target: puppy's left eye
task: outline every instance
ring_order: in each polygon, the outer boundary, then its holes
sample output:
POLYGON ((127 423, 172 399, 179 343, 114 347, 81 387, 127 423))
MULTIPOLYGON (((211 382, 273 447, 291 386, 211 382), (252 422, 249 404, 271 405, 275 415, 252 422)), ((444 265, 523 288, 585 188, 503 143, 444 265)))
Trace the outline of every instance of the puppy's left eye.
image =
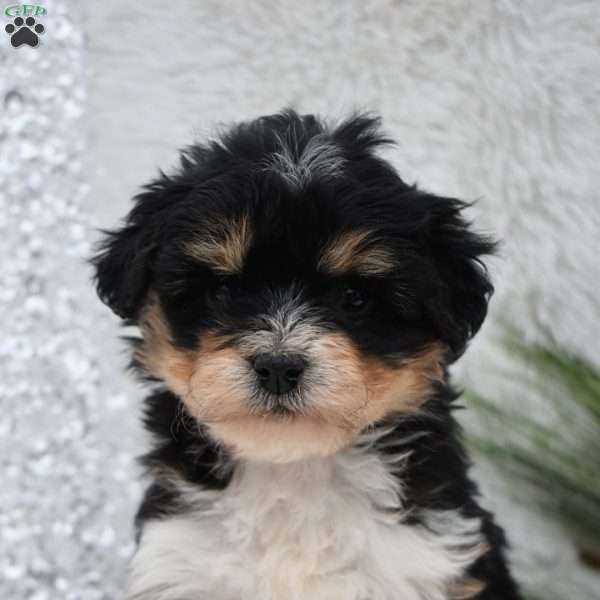
POLYGON ((232 282, 228 278, 220 277, 216 280, 215 287, 215 292, 217 296, 221 297, 225 297, 230 294, 232 282))
POLYGON ((363 291, 355 288, 347 287, 342 290, 341 299, 341 308, 346 311, 351 312, 358 312, 364 309, 368 303, 368 295, 363 291))

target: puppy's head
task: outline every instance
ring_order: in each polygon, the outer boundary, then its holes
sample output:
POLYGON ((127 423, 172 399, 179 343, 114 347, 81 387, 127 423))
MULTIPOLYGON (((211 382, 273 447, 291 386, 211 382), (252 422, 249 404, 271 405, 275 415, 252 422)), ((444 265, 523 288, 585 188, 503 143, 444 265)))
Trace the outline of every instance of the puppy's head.
POLYGON ((493 244, 469 231, 461 215, 462 202, 425 193, 403 182, 389 164, 374 154, 377 147, 388 142, 378 131, 378 120, 358 115, 334 127, 289 111, 237 126, 210 144, 192 147, 183 153, 181 171, 172 177, 162 176, 138 196, 123 228, 108 235, 96 259, 98 294, 118 315, 139 324, 144 338, 137 352, 137 362, 147 374, 164 382, 216 439, 241 456, 278 462, 333 453, 350 443, 356 433, 391 414, 417 410, 444 376, 444 365, 459 356, 484 319, 491 288, 478 257, 491 251, 493 244))

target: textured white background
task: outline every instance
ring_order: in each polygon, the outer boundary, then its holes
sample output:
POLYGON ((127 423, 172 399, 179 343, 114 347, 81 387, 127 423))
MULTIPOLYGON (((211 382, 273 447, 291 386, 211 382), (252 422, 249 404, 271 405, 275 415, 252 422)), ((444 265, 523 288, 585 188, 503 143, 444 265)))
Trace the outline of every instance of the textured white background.
MULTIPOLYGON (((94 227, 112 226, 126 213, 130 196, 160 168, 175 164, 175 149, 209 133, 215 124, 272 112, 286 106, 336 117, 358 107, 378 111, 400 145, 389 154, 405 178, 433 191, 480 202, 472 212, 477 225, 505 240, 500 257, 491 264, 497 287, 490 321, 459 367, 464 380, 482 390, 490 386, 485 367, 500 359, 493 346, 493 321, 506 318, 534 337, 551 333, 559 343, 600 365, 600 306, 598 302, 600 210, 600 3, 596 1, 503 0, 305 2, 147 1, 136 3, 47 1, 46 33, 40 48, 12 48, 4 31, 0 43, 0 301, 10 316, 2 320, 0 342, 0 471, 0 597, 18 600, 117 598, 133 536, 130 523, 139 492, 132 458, 144 448, 137 423, 140 393, 124 375, 115 319, 94 299, 85 263, 94 227)), ((518 579, 566 598, 600 598, 598 580, 574 565, 573 551, 543 519, 502 499, 494 473, 484 466, 479 469, 488 505, 495 507, 509 530, 518 579)))

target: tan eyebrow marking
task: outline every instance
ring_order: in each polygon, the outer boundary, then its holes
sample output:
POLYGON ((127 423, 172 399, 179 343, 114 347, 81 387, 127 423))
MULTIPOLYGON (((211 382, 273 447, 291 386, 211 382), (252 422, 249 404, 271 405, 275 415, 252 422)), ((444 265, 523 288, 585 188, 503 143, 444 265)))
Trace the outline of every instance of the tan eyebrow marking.
POLYGON ((363 275, 378 275, 387 273, 394 269, 394 257, 390 250, 369 239, 371 232, 364 230, 357 230, 342 233, 328 243, 321 254, 318 267, 332 274, 340 274, 351 272, 363 275))
POLYGON ((227 222, 213 222, 206 225, 204 231, 185 243, 184 248, 186 255, 205 263, 216 271, 222 273, 238 273, 242 270, 252 239, 252 232, 247 217, 243 216, 227 222))

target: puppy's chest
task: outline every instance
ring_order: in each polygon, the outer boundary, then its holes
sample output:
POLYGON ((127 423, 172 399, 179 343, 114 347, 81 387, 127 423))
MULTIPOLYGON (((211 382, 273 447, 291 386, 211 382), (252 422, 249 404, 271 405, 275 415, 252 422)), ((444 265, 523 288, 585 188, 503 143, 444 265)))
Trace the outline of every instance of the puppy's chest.
POLYGON ((403 525, 399 485, 384 463, 376 457, 357 452, 337 457, 284 465, 245 464, 241 466, 227 490, 221 493, 184 491, 194 508, 176 517, 147 523, 132 569, 132 594, 153 588, 172 591, 165 599, 184 597, 193 600, 245 600, 252 597, 261 600, 417 600, 423 598, 446 599, 447 591, 476 557, 479 540, 479 523, 466 521, 455 513, 430 514, 431 527, 403 525))

